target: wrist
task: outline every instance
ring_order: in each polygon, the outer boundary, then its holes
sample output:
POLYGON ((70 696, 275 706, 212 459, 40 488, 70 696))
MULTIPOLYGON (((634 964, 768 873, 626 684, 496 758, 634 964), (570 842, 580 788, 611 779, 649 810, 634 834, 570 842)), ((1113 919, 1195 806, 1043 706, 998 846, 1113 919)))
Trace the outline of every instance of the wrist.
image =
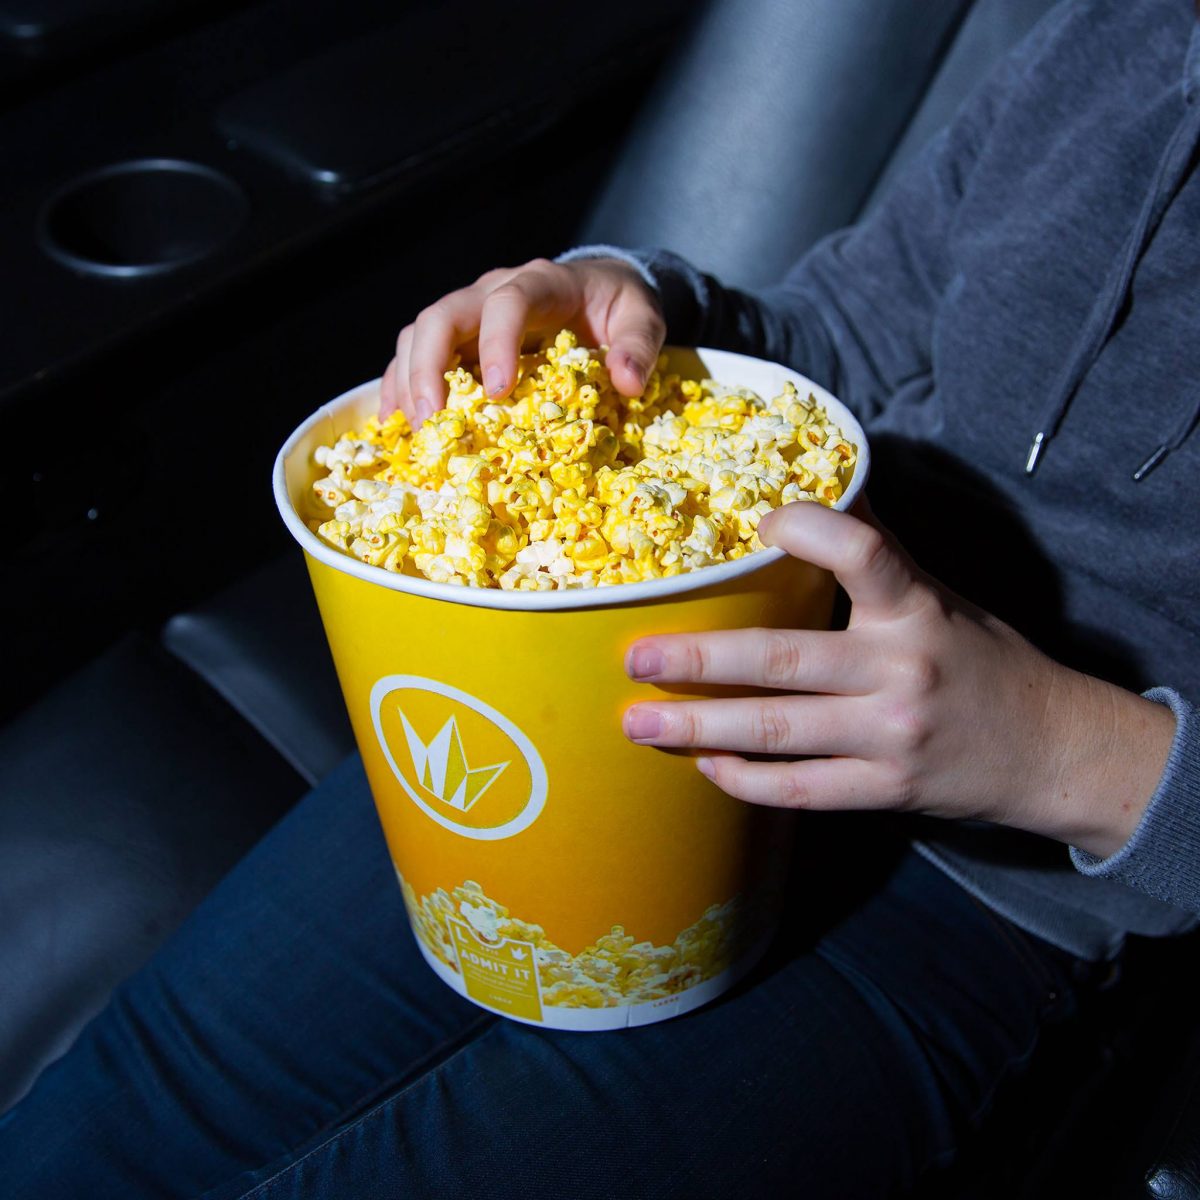
POLYGON ((1108 857, 1128 841, 1140 821, 1165 769, 1175 731, 1175 717, 1170 708, 1098 679, 1059 666, 1047 722, 1056 752, 1047 762, 1048 770, 1038 798, 1036 831, 1101 858, 1108 857))
POLYGON ((658 292, 657 282, 642 258, 626 249, 608 244, 592 244, 573 248, 557 256, 554 261, 560 264, 582 263, 609 264, 625 268, 637 276, 657 298, 658 292))

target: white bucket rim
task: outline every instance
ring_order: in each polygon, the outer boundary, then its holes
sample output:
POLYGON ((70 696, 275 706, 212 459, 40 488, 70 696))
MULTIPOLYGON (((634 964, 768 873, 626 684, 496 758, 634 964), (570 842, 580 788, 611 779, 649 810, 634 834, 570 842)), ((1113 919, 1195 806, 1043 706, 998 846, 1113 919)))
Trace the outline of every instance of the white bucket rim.
MULTIPOLYGON (((613 607, 660 601, 714 587, 765 568, 787 556, 781 548, 766 548, 731 562, 721 563, 674 576, 635 583, 542 592, 516 591, 439 583, 374 567, 334 549, 317 537, 298 514, 288 487, 288 461, 295 450, 320 423, 328 422, 331 439, 340 434, 339 417, 344 411, 360 407, 365 398, 378 393, 380 379, 361 383, 322 405, 291 433, 276 456, 272 479, 275 501, 286 527, 306 553, 323 564, 361 580, 396 591, 450 603, 512 611, 556 611, 613 607)), ((666 346, 664 350, 684 349, 701 357, 709 371, 708 377, 728 386, 747 386, 759 394, 777 395, 789 380, 803 393, 811 393, 830 418, 858 448, 854 473, 847 489, 832 507, 843 512, 854 504, 864 488, 870 469, 870 449, 860 422, 844 404, 816 382, 786 366, 753 357, 707 347, 687 348, 666 346), (745 375, 778 380, 768 385, 745 380, 745 375)))

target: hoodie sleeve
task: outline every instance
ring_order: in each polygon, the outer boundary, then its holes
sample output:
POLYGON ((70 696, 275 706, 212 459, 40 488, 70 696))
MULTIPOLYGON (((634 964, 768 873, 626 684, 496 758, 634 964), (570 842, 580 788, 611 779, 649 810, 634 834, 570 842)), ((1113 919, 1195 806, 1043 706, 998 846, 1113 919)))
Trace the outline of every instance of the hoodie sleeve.
POLYGON ((591 257, 619 257, 635 266, 660 296, 671 342, 734 350, 785 363, 821 383, 867 420, 876 414, 896 392, 930 374, 933 322, 938 305, 955 278, 953 224, 979 152, 998 113, 1061 28, 1068 5, 1055 8, 961 108, 957 117, 900 175, 883 203, 866 219, 817 243, 775 286, 751 292, 727 287, 666 250, 626 250, 604 245, 581 246, 559 257, 564 262, 591 257))
POLYGON ((1200 713, 1194 704, 1170 688, 1155 688, 1143 694, 1148 699, 1169 706, 1176 716, 1176 730, 1165 770, 1142 818, 1129 840, 1113 854, 1102 859, 1072 846, 1070 856, 1077 870, 1086 876, 1096 876, 1120 882, 1178 907, 1200 914, 1200 857, 1191 851, 1200 846, 1200 713))

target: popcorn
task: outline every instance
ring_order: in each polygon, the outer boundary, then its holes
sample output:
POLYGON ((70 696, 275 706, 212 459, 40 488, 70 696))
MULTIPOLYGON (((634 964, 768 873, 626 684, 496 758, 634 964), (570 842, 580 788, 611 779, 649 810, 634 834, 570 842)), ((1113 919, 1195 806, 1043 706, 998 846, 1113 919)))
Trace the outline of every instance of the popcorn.
POLYGON ((664 356, 639 397, 623 398, 612 387, 604 362, 606 350, 580 347, 574 334, 564 330, 541 352, 520 356, 517 385, 508 404, 489 402, 477 374, 458 365, 446 373, 449 401, 414 434, 400 411, 317 449, 314 461, 328 472, 313 484, 310 528, 330 546, 372 565, 400 573, 463 586, 539 591, 613 585, 669 576, 742 557, 762 547, 756 531, 763 514, 800 499, 834 505, 856 462, 856 450, 810 396, 804 399, 790 383, 769 402, 743 388, 667 375, 664 356))
POLYGON ((747 908, 738 898, 707 909, 700 919, 679 934, 671 945, 657 946, 648 941, 638 941, 618 924, 575 956, 549 942, 542 927, 513 917, 507 908, 485 894, 478 882, 468 880, 448 894, 443 887, 420 899, 411 885, 399 877, 414 932, 428 950, 451 970, 460 970, 449 923, 451 919, 463 920, 488 943, 506 939, 533 944, 543 1005, 565 1008, 603 1008, 647 1002, 674 995, 727 969, 733 962, 749 918, 747 908))

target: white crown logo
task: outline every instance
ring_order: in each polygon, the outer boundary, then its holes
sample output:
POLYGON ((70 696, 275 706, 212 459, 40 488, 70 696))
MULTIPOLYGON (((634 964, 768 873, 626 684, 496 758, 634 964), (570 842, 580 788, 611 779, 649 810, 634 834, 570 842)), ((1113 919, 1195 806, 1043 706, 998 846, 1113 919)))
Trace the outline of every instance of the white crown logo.
POLYGON ((451 716, 428 744, 423 742, 402 710, 397 709, 402 721, 414 770, 422 787, 439 800, 462 812, 468 811, 508 766, 509 761, 472 769, 468 766, 455 716, 451 716))

